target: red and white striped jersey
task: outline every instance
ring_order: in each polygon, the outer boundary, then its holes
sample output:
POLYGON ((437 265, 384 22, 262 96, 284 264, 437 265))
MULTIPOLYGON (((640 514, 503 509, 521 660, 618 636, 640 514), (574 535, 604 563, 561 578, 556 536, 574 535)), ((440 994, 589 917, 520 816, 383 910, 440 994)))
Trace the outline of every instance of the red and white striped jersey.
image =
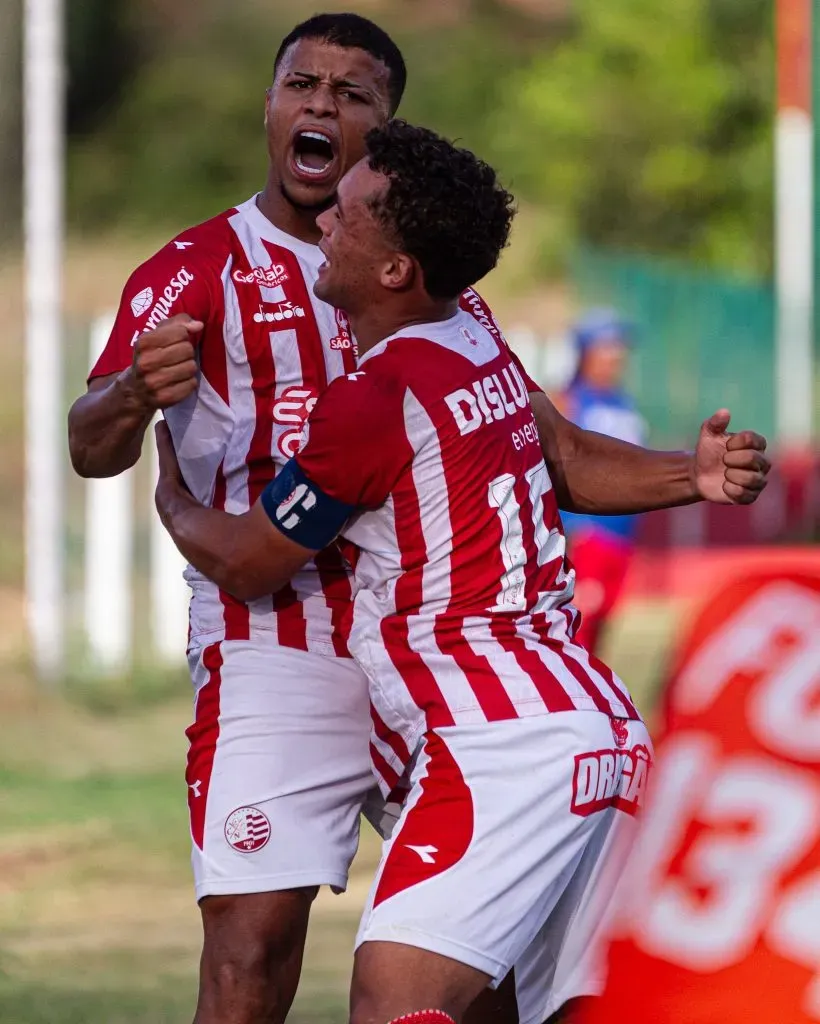
MULTIPOLYGON (((130 366, 137 337, 182 311, 206 323, 198 351, 201 374, 198 392, 165 412, 185 479, 193 494, 203 503, 237 514, 248 510, 279 469, 299 449, 304 422, 327 383, 356 368, 353 346, 344 316, 314 297, 312 287, 324 258, 317 247, 284 234, 262 215, 253 199, 179 235, 135 271, 125 287, 113 331, 91 378, 116 373, 130 366)), ((236 601, 191 567, 185 573, 193 592, 190 617, 192 642, 202 645, 225 639, 255 639, 327 654, 347 655, 342 625, 351 600, 350 574, 336 548, 321 553, 278 594, 247 604, 236 601)))
POLYGON ((333 383, 317 405, 308 425, 308 440, 296 458, 302 473, 324 493, 359 510, 342 532, 355 566, 354 609, 349 648, 369 676, 374 713, 373 758, 386 790, 394 788, 423 733, 439 726, 486 722, 577 709, 596 709, 612 716, 639 718, 622 682, 573 639, 577 614, 571 603, 575 574, 565 557, 565 542, 554 492, 543 457, 524 379, 492 317, 474 292, 467 292, 457 315, 445 322, 411 327, 378 344, 359 359, 359 371, 333 383))

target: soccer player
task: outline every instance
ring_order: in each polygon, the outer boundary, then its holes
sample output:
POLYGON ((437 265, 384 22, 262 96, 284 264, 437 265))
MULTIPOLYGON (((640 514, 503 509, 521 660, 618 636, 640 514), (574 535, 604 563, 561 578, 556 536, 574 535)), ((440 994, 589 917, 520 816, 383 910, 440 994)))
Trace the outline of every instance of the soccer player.
MULTIPOLYGON (((637 445, 645 444, 646 427, 623 383, 634 328, 612 309, 590 310, 575 324, 572 331, 578 360, 577 370, 562 399, 562 412, 576 425, 637 445)), ((603 630, 618 602, 634 552, 638 519, 634 516, 591 516, 568 513, 563 518, 571 558, 577 575, 575 600, 583 616, 577 639, 591 652, 597 653, 603 630)))
MULTIPOLYGON (((313 18, 295 28, 281 44, 264 111, 270 161, 266 187, 255 197, 178 236, 134 272, 126 285, 111 337, 68 421, 72 464, 82 476, 112 476, 137 462, 147 426, 157 409, 164 410, 188 485, 199 499, 236 514, 251 507, 278 470, 297 450, 303 422, 327 382, 356 368, 346 318, 312 296, 321 257, 316 215, 333 203, 339 179, 363 154, 366 131, 387 121, 399 103, 407 76, 402 56, 390 38, 372 22, 349 13, 313 18), (169 333, 152 330, 167 319, 183 313, 185 326, 169 333)), ((337 551, 329 550, 310 562, 278 593, 249 602, 237 600, 193 568, 187 575, 193 592, 188 657, 197 699, 187 767, 194 877, 205 930, 197 1024, 284 1021, 298 983, 310 906, 320 884, 343 890, 357 842, 361 806, 373 782, 368 751, 370 719, 366 680, 348 654, 342 628, 351 593, 349 575, 337 551)))
MULTIPOLYGON (((186 484, 197 499, 233 513, 245 512, 298 449, 305 418, 331 380, 356 369, 347 318, 311 294, 321 262, 316 216, 333 204, 340 177, 363 155, 366 131, 387 121, 399 103, 405 80, 404 62, 394 44, 376 25, 355 15, 329 13, 296 26, 280 47, 264 113, 271 168, 261 193, 198 227, 184 231, 135 272, 127 284, 109 344, 68 419, 73 466, 84 476, 112 476, 137 462, 146 428, 157 408, 165 412, 186 484)), ((187 769, 194 875, 205 930, 197 1024, 230 1019, 238 1024, 284 1021, 298 982, 310 906, 319 884, 343 888, 356 842, 359 813, 372 779, 368 749, 370 722, 366 678, 347 654, 344 626, 351 599, 349 575, 335 550, 323 552, 274 595, 242 602, 192 567, 187 574, 193 590, 189 660, 197 698, 187 769)), ((700 458, 627 449, 570 427, 529 381, 536 418, 545 430, 560 498, 582 511, 635 511, 707 497, 722 501, 725 473, 748 472, 731 499, 751 501, 762 483, 762 470, 727 468, 726 437, 699 446, 700 458)), ((489 311, 472 295, 476 316, 490 324, 489 311)))
MULTIPOLYGON (((570 465, 553 481, 544 460, 527 386, 494 320, 470 287, 493 268, 508 238, 513 203, 488 166, 427 131, 395 121, 367 137, 367 156, 341 181, 336 206, 319 217, 325 261, 314 287, 318 297, 347 311, 358 346, 358 370, 334 381, 316 403, 299 450, 249 510, 238 517, 204 505, 185 487, 166 429, 157 429, 162 454, 157 508, 180 550, 199 571, 245 601, 276 591, 340 534, 356 570, 350 648, 368 677, 375 721, 371 741, 375 771, 385 796, 408 775, 410 788, 397 826, 386 845, 358 936, 351 1001, 351 1024, 457 1024, 484 987, 500 983, 514 963, 548 981, 548 997, 519 1011, 523 1024, 539 1024, 571 997, 595 992, 588 964, 610 886, 606 880, 622 833, 642 802, 651 755, 649 738, 621 680, 574 641, 573 573, 566 562, 557 501, 579 469, 570 465)), ((746 446, 745 462, 754 464, 758 449, 746 446)))

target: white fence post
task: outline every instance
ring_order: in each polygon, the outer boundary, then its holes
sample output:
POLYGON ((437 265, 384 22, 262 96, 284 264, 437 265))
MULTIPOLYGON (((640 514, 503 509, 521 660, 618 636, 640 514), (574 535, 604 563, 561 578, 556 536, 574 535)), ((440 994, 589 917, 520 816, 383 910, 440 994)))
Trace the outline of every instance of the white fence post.
MULTIPOLYGON (((95 665, 103 671, 113 673, 126 670, 130 666, 132 646, 133 584, 132 576, 134 515, 133 510, 133 469, 112 478, 87 480, 86 489, 85 542, 85 598, 84 607, 85 629, 90 655, 95 665)), ((89 349, 90 365, 94 364, 102 351, 113 325, 114 314, 107 314, 98 318, 92 326, 89 349)))
POLYGON ((37 677, 53 684, 63 671, 64 626, 63 617, 63 537, 62 533, 64 445, 61 342, 63 229, 64 139, 63 10, 61 0, 26 0, 24 13, 24 219, 26 263, 26 317, 25 540, 27 624, 37 677))
POLYGON ((182 575, 186 565, 185 561, 162 525, 154 506, 154 490, 158 474, 158 457, 152 428, 149 439, 152 468, 150 502, 150 608, 151 635, 153 648, 160 661, 169 665, 183 664, 187 642, 189 589, 182 575))

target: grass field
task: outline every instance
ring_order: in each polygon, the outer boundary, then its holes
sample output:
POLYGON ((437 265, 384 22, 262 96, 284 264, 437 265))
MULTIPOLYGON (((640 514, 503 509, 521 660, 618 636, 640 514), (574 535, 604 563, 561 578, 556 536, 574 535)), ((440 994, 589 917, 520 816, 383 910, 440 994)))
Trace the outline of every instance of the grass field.
MULTIPOLYGON (((0 602, 6 628, 0 658, 4 682, 0 704, 2 747, 0 754, 0 1021, 7 1024, 182 1024, 192 1018, 200 931, 189 874, 185 790, 181 775, 185 730, 190 714, 187 685, 180 676, 179 695, 140 703, 139 693, 101 702, 80 689, 66 697, 36 692, 21 665, 19 642, 22 630, 20 601, 7 592, 0 602)), ((353 933, 379 848, 367 828, 348 894, 337 898, 324 891, 316 903, 302 987, 291 1018, 296 1024, 343 1023, 353 933)), ((609 650, 613 661, 643 695, 647 705, 672 622, 670 608, 635 608, 622 618, 609 650)))

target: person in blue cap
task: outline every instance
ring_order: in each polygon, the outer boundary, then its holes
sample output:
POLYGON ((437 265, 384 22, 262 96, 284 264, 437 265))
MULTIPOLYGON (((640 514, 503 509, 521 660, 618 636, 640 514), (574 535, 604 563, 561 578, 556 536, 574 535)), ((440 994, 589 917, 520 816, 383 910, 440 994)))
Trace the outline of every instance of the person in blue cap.
MULTIPOLYGON (((635 338, 635 327, 612 309, 594 309, 585 314, 575 325, 572 332, 578 360, 576 372, 560 403, 565 416, 581 427, 639 445, 646 444, 646 426, 624 384, 630 350, 635 338)), ((562 517, 569 542, 570 555, 576 570, 576 601, 582 613, 580 640, 591 652, 596 653, 605 627, 621 594, 635 547, 638 516, 594 516, 563 513, 562 517)))

